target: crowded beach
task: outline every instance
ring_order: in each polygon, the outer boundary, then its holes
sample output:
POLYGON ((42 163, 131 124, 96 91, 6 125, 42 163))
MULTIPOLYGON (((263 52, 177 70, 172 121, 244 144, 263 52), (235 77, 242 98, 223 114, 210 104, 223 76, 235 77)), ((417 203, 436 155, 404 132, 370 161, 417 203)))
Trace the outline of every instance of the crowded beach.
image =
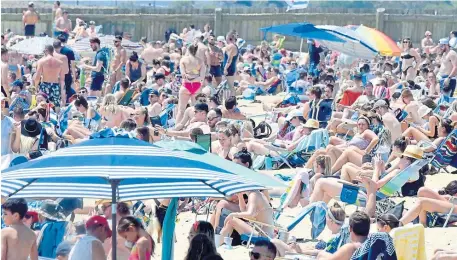
POLYGON ((25 7, 22 19, 24 30, 19 32, 8 30, 1 35, 1 79, 2 153, 1 194, 2 204, 1 259, 10 260, 103 260, 108 259, 131 260, 172 259, 201 260, 238 259, 341 259, 370 260, 410 259, 457 260, 457 89, 457 30, 441 36, 427 30, 418 46, 407 36, 396 42, 381 31, 363 25, 325 26, 302 23, 277 25, 262 29, 272 41, 247 42, 240 37, 236 27, 227 32, 214 32, 208 23, 201 29, 194 25, 168 30, 161 40, 116 31, 103 35, 97 21, 88 21, 72 16, 59 1, 55 1, 53 11, 53 31, 51 36, 35 30, 40 18, 32 1, 25 7), (307 51, 298 46, 289 50, 283 46, 294 37, 300 38, 307 51))

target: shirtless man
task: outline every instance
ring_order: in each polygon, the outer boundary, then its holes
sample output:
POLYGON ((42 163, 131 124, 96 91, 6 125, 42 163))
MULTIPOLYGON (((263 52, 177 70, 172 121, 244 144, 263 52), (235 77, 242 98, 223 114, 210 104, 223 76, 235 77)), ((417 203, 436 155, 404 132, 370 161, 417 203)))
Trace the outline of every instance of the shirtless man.
POLYGON ((216 40, 214 35, 210 35, 208 39, 209 52, 210 62, 209 60, 210 68, 210 72, 209 70, 210 75, 214 77, 217 85, 221 84, 222 76, 222 72, 221 63, 223 59, 223 54, 222 50, 218 47, 216 45, 216 40))
POLYGON ((1 51, 1 62, 0 66, 1 70, 1 91, 3 95, 6 99, 5 109, 9 109, 9 103, 11 102, 10 97, 10 92, 8 74, 9 70, 8 65, 9 58, 8 53, 8 49, 7 51, 6 47, 2 46, 1 51))
POLYGON ((58 19, 62 17, 62 10, 60 6, 60 1, 55 1, 54 5, 55 13, 54 21, 56 22, 58 19))
POLYGON ((66 93, 64 81, 65 77, 65 72, 63 68, 64 66, 63 62, 54 56, 54 49, 52 45, 45 45, 45 57, 41 58, 37 63, 37 70, 35 76, 35 86, 40 92, 44 92, 48 97, 50 102, 53 103, 56 108, 56 113, 61 106, 65 106, 66 97, 66 93))
POLYGON ((55 37, 58 37, 60 35, 64 35, 67 41, 68 41, 69 36, 69 32, 71 32, 72 28, 72 23, 70 19, 68 17, 68 11, 63 11, 63 16, 56 20, 56 26, 54 34, 55 37))
POLYGON ((158 41, 154 43, 150 43, 143 51, 140 56, 146 63, 146 64, 150 65, 154 59, 158 59, 162 57, 164 51, 161 45, 161 43, 162 42, 158 41))
POLYGON ((230 96, 225 102, 225 106, 222 110, 223 118, 225 118, 237 120, 246 120, 246 116, 242 114, 238 108, 237 107, 236 97, 234 96, 230 96))
POLYGON ((149 100, 150 104, 147 107, 149 117, 152 117, 159 116, 162 110, 162 107, 160 103, 159 102, 159 93, 157 90, 153 89, 149 94, 149 100))
POLYGON ((428 47, 433 47, 434 43, 433 44, 432 33, 430 31, 426 31, 425 33, 425 37, 423 38, 421 42, 421 46, 422 50, 426 50, 424 49, 428 47))
POLYGON ((112 73, 110 77, 110 85, 111 87, 122 78, 122 69, 125 64, 127 60, 127 54, 125 49, 121 46, 122 39, 123 38, 119 35, 115 37, 114 42, 115 49, 114 50, 114 58, 111 64, 111 69, 112 73))
POLYGON ((119 102, 128 90, 130 86, 130 80, 127 78, 122 78, 120 81, 120 86, 119 91, 115 92, 114 95, 116 99, 116 102, 119 103, 119 102))
POLYGON ((226 39, 226 44, 227 44, 224 50, 224 54, 223 71, 229 85, 230 96, 234 96, 235 94, 234 83, 236 72, 236 66, 238 59, 239 52, 238 48, 236 44, 236 36, 232 33, 228 33, 226 39))
POLYGON ((209 68, 208 67, 208 66, 210 63, 209 48, 202 42, 203 40, 203 36, 201 36, 195 38, 195 41, 198 47, 197 50, 196 57, 203 61, 204 61, 205 67, 209 68))
POLYGON ((344 245, 339 248, 336 252, 332 254, 325 251, 321 251, 318 255, 318 259, 329 260, 347 259, 351 259, 352 256, 357 249, 360 248, 367 238, 370 230, 370 226, 371 220, 367 213, 360 211, 356 211, 351 215, 349 220, 350 238, 351 242, 344 245))
MULTIPOLYGON (((183 85, 179 91, 178 114, 176 120, 180 122, 184 114, 186 107, 188 104, 189 100, 193 99, 198 92, 200 92, 206 72, 206 68, 203 61, 196 57, 198 46, 194 44, 188 47, 188 53, 181 59, 180 64, 180 69, 183 81, 183 85)), ((192 103, 196 103, 193 100, 192 103)))
POLYGON ((171 51, 170 55, 170 59, 175 65, 175 70, 177 70, 177 66, 179 66, 181 58, 181 55, 179 50, 177 49, 175 49, 171 51))
POLYGON ((29 228, 23 224, 23 220, 28 210, 27 202, 23 199, 9 199, 2 205, 3 217, 4 221, 7 228, 2 229, 1 236, 2 245, 1 250, 1 260, 27 260, 30 256, 30 260, 38 260, 38 254, 36 240, 37 238, 34 232, 29 228))
POLYGON ((207 123, 208 105, 204 103, 197 103, 194 107, 195 114, 193 122, 187 126, 185 130, 179 131, 175 130, 171 130, 159 128, 159 131, 163 134, 170 136, 184 137, 190 139, 190 134, 192 129, 196 128, 200 128, 203 132, 204 134, 208 134, 211 132, 210 129, 209 125, 207 123))
POLYGON ((448 38, 440 39, 439 44, 440 48, 443 52, 439 74, 441 78, 440 83, 440 88, 442 93, 451 97, 453 97, 456 87, 457 65, 457 55, 456 51, 450 48, 449 42, 448 38))
POLYGON ((24 28, 24 34, 26 38, 30 38, 35 36, 35 26, 39 19, 39 17, 37 13, 34 9, 34 4, 35 3, 31 2, 28 5, 28 9, 23 15, 22 21, 23 21, 25 27, 24 28))

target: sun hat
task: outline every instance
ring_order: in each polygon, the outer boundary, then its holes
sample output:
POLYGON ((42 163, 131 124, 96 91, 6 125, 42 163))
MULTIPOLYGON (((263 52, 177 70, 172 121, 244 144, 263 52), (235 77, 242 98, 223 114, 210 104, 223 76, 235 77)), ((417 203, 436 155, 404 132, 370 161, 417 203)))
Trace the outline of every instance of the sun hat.
POLYGON ((65 217, 63 213, 62 214, 63 209, 56 201, 50 200, 46 200, 41 203, 41 204, 40 208, 36 209, 35 211, 39 214, 46 218, 51 220, 60 221, 65 220, 65 217))
POLYGON ((31 137, 35 137, 39 135, 40 135, 42 128, 41 124, 35 119, 33 118, 29 118, 29 119, 21 121, 21 134, 24 136, 31 137))
POLYGON ((319 127, 319 122, 317 120, 313 119, 308 119, 304 125, 303 123, 303 127, 307 128, 318 129, 319 127))
POLYGON ((433 110, 425 105, 422 105, 419 107, 418 114, 421 118, 429 114, 429 113, 433 110))
POLYGON ((90 229, 92 227, 96 225, 100 225, 103 226, 108 229, 108 237, 111 237, 112 233, 107 220, 105 217, 97 215, 95 215, 88 219, 85 225, 86 225, 86 229, 90 229))
POLYGON ((223 36, 219 36, 215 39, 219 42, 225 42, 225 37, 223 36))
POLYGON ((295 109, 288 113, 287 117, 286 118, 287 121, 291 121, 294 117, 303 117, 303 112, 301 110, 297 109, 295 109))
POLYGON ((408 145, 402 155, 403 156, 404 156, 415 159, 423 159, 423 156, 424 152, 419 146, 415 145, 408 145))

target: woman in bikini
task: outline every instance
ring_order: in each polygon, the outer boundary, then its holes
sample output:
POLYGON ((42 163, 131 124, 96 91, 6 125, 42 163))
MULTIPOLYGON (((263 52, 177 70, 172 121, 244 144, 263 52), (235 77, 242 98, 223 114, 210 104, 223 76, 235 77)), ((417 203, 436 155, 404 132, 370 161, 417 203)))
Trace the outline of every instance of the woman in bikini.
POLYGON ((416 76, 418 68, 420 64, 421 59, 420 56, 416 50, 414 49, 410 38, 405 38, 402 42, 402 49, 403 51, 401 55, 401 67, 402 73, 401 78, 404 80, 414 80, 416 76))
POLYGON ((139 221, 135 217, 131 216, 127 216, 120 219, 119 224, 117 231, 121 237, 130 242, 134 244, 129 257, 129 260, 151 260, 155 249, 155 245, 154 241, 150 235, 146 232, 139 221))
POLYGON ((100 108, 100 113, 103 119, 102 121, 106 127, 112 128, 113 127, 119 127, 122 121, 128 118, 127 112, 120 106, 118 105, 117 104, 115 96, 113 94, 109 94, 104 97, 102 105, 100 108))
POLYGON ((231 161, 233 158, 233 153, 231 153, 233 147, 232 142, 232 132, 229 128, 225 128, 225 129, 219 131, 217 135, 218 139, 218 142, 214 142, 212 152, 217 155, 227 160, 231 161))
POLYGON ((220 233, 221 237, 225 237, 230 236, 235 229, 240 234, 251 234, 264 236, 273 237, 274 233, 273 224, 274 226, 273 210, 264 194, 263 195, 259 190, 248 192, 248 202, 246 203, 243 197, 243 193, 238 193, 240 212, 231 213, 226 217, 224 225, 220 233), (262 229, 261 235, 257 230, 253 230, 252 226, 245 222, 242 218, 257 221, 265 225, 259 224, 262 229))
POLYGON ((195 96, 201 89, 204 78, 205 77, 206 69, 204 62, 195 56, 199 45, 192 44, 188 49, 188 54, 181 59, 180 64, 180 69, 183 81, 183 85, 179 91, 179 99, 178 106, 179 110, 176 120, 179 123, 182 118, 189 101, 190 100, 195 104, 195 96))

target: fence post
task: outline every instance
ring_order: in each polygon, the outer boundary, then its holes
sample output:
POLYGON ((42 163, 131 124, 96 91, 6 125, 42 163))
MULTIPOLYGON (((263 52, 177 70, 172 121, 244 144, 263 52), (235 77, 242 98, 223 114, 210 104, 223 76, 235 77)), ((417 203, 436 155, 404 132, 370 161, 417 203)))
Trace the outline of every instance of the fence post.
POLYGON ((385 8, 378 8, 376 11, 376 29, 380 30, 378 31, 382 31, 384 30, 385 12, 385 8))
POLYGON ((222 9, 220 8, 216 8, 215 11, 214 21, 214 25, 215 35, 219 35, 222 34, 222 9))

